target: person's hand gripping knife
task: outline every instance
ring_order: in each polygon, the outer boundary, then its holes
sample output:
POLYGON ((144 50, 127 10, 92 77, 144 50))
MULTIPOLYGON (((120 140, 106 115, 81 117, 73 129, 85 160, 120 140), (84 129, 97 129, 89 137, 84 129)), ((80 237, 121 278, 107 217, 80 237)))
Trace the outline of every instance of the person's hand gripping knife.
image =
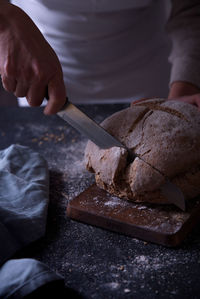
POLYGON ((59 60, 54 51, 45 39, 37 27, 24 11, 16 6, 9 3, 5 0, 0 0, 0 72, 3 86, 7 91, 11 92, 17 97, 26 97, 30 106, 40 106, 45 96, 46 91, 48 87, 49 100, 44 110, 44 114, 55 114, 60 110, 66 101, 66 94, 62 70, 59 60))

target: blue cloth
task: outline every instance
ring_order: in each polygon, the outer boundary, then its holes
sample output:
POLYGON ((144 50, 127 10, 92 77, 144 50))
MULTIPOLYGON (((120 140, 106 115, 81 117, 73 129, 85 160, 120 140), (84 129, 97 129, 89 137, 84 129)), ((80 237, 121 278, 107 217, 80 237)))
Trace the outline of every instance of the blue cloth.
POLYGON ((10 147, 4 150, 0 151, 0 245, 0 264, 9 258, 18 250, 33 241, 43 236, 45 232, 48 203, 48 192, 49 188, 48 169, 46 161, 41 156, 41 155, 26 147, 18 145, 11 145, 10 147))
POLYGON ((34 291, 40 287, 48 283, 63 280, 61 276, 58 275, 52 271, 44 264, 40 262, 33 259, 13 259, 5 263, 0 269, 0 297, 5 299, 9 298, 16 299, 22 298, 26 296, 34 291))
POLYGON ((37 288, 51 281, 62 279, 40 262, 30 259, 9 260, 15 252, 32 242, 42 237, 45 233, 47 213, 49 197, 49 184, 48 169, 46 161, 40 155, 28 147, 17 145, 12 145, 6 149, 0 151, 0 265, 2 265, 0 269, 0 298, 22 298, 33 291, 37 288))

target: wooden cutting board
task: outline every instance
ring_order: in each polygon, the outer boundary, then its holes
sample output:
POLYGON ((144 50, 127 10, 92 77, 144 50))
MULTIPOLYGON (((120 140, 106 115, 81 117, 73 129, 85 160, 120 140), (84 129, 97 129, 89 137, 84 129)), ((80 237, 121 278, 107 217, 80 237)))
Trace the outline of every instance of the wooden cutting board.
POLYGON ((186 211, 184 212, 172 205, 137 204, 111 195, 105 191, 99 188, 94 184, 75 198, 69 202, 67 209, 67 215, 73 219, 79 221, 126 235, 159 244, 172 247, 177 246, 182 242, 195 225, 200 219, 200 200, 196 199, 189 202, 187 205, 186 211))

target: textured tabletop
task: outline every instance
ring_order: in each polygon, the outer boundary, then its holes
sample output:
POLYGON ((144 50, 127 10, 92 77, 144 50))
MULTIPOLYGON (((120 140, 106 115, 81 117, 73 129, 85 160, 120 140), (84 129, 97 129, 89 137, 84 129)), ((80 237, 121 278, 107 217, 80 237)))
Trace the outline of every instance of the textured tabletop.
MULTIPOLYGON (((71 220, 66 215, 66 208, 68 201, 76 196, 94 182, 93 175, 85 170, 83 162, 84 149, 87 140, 64 122, 56 116, 44 116, 41 108, 0 108, 0 149, 3 149, 14 143, 29 146, 36 151, 42 154, 48 163, 50 172, 50 200, 46 234, 44 238, 35 242, 18 254, 18 257, 31 257, 44 262, 52 269, 64 276, 66 285, 75 290, 85 298, 192 298, 200 298, 199 292, 200 280, 200 225, 197 226, 179 248, 172 249, 142 241, 71 220)), ((98 122, 126 106, 119 105, 89 105, 81 108, 98 122)))

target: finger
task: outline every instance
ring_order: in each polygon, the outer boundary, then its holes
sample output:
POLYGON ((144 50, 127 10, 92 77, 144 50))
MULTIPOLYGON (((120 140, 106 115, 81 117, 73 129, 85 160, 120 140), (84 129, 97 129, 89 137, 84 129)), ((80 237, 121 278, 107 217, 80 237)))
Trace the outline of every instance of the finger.
POLYGON ((17 82, 15 78, 13 77, 9 77, 2 75, 2 84, 4 88, 6 91, 14 93, 16 88, 17 82))
POLYGON ((170 98, 169 100, 180 101, 194 105, 197 105, 197 99, 196 95, 185 95, 187 96, 183 96, 174 98, 170 98))
POLYGON ((16 97, 25 97, 27 94, 29 87, 27 82, 22 81, 18 81, 17 84, 16 88, 14 93, 16 97))
POLYGON ((196 107, 197 105, 198 110, 200 110, 200 94, 196 94, 195 97, 196 107))
POLYGON ((193 94, 195 95, 190 95, 174 98, 170 98, 169 100, 179 101, 187 103, 196 107, 200 110, 200 94, 193 94))
POLYGON ((34 83, 36 84, 32 84, 27 93, 27 95, 26 97, 29 104, 29 105, 34 107, 36 106, 40 106, 42 103, 44 99, 45 95, 45 86, 38 83, 34 83))
POLYGON ((131 102, 131 107, 140 102, 147 100, 152 99, 152 97, 150 98, 151 97, 148 97, 144 98, 131 102))
POLYGON ((64 82, 62 77, 56 77, 52 78, 48 85, 48 93, 49 99, 47 105, 44 110, 44 113, 48 115, 57 113, 63 106, 65 104, 66 100, 66 94, 64 82))

